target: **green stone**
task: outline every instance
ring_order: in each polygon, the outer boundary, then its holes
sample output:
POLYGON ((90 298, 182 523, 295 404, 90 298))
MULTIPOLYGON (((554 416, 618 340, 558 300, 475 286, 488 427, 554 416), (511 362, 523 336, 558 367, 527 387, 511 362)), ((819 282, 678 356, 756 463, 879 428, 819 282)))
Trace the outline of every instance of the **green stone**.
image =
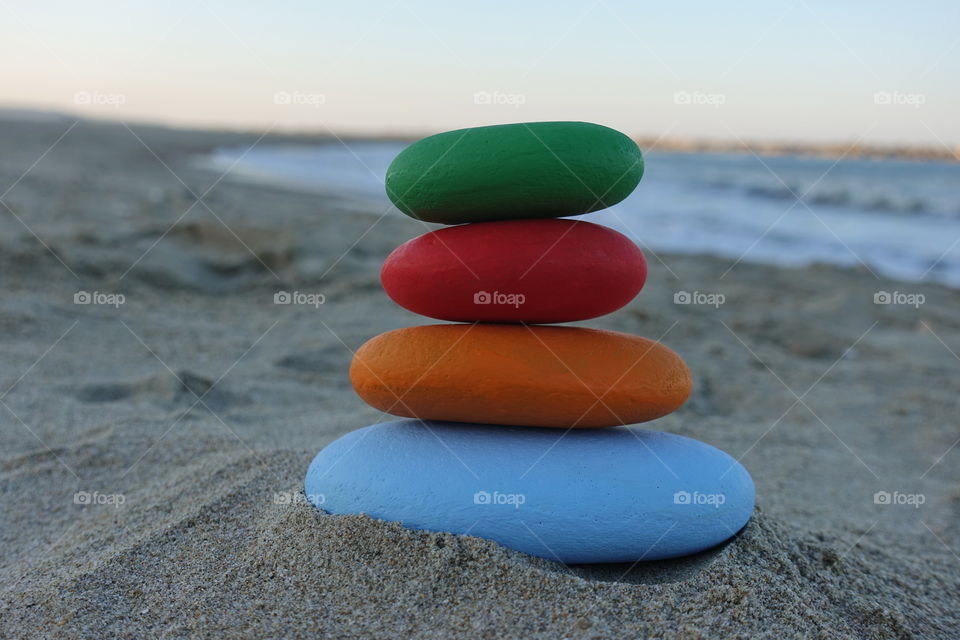
POLYGON ((427 222, 453 224, 522 218, 554 218, 586 213, 606 208, 623 200, 634 190, 643 175, 643 159, 640 149, 629 137, 608 127, 584 122, 536 122, 478 127, 446 132, 419 140, 402 151, 391 164, 386 174, 386 189, 389 199, 404 213, 427 222))

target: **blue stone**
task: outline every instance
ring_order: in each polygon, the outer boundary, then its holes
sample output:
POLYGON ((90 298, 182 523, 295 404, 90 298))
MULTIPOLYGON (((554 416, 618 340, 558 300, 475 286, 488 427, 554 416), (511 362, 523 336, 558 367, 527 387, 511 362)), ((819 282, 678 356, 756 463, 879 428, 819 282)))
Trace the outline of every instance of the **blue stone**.
POLYGON ((515 550, 569 564, 623 562, 670 558, 703 551, 730 538, 747 523, 754 508, 755 488, 747 469, 723 451, 693 439, 669 433, 627 427, 569 430, 409 420, 396 420, 356 430, 327 445, 312 461, 305 480, 305 494, 314 505, 332 514, 366 514, 379 519, 401 522, 409 528, 465 534, 490 539, 515 550))

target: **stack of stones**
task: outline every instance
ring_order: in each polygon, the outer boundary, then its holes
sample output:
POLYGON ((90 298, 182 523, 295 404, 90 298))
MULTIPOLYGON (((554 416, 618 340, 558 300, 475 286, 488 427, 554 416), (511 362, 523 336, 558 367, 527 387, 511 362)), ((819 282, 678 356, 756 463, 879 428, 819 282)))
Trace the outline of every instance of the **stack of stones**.
POLYGON ((483 536, 520 551, 566 563, 629 562, 667 558, 699 552, 727 540, 746 524, 754 507, 754 487, 748 472, 725 452, 684 436, 621 426, 653 420, 677 410, 692 392, 691 374, 680 356, 659 342, 618 332, 543 324, 581 321, 610 313, 629 303, 644 285, 647 269, 643 254, 626 236, 604 226, 559 218, 591 212, 616 204, 633 192, 643 173, 643 154, 630 138, 604 126, 579 122, 543 122, 463 129, 424 138, 401 152, 387 170, 387 195, 401 211, 421 221, 454 225, 419 236, 397 248, 384 263, 380 280, 391 299, 412 312, 451 323, 402 328, 373 337, 356 352, 350 371, 352 385, 363 400, 386 413, 408 418, 359 429, 331 443, 316 456, 306 476, 305 493, 317 506, 333 514, 366 514, 413 528, 483 536))

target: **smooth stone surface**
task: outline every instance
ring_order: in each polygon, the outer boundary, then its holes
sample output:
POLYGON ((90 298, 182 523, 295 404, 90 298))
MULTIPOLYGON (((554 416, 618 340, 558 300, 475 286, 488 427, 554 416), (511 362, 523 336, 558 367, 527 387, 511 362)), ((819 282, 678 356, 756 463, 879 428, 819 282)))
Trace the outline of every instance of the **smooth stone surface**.
POLYGON ((458 321, 549 323, 584 320, 608 314, 627 304, 642 289, 648 268, 642 252, 628 237, 607 227, 582 221, 548 220, 503 221, 455 226, 427 233, 402 244, 387 257, 381 272, 381 281, 385 290, 394 301, 412 312, 441 320, 458 321))
POLYGON ((404 149, 394 160, 386 173, 387 196, 404 213, 424 221, 448 224, 522 218, 550 218, 581 214, 606 208, 623 200, 635 189, 643 174, 642 152, 628 136, 607 127, 586 122, 535 122, 479 127, 446 132, 425 138, 404 149))
POLYGON ((623 333, 582 328, 496 324, 416 326, 387 332, 371 339, 355 353, 349 375, 355 390, 367 403, 389 414, 421 419, 548 427, 604 427, 648 421, 666 415, 680 407, 689 395, 693 384, 690 372, 679 355, 658 342, 623 333))
POLYGON ((315 457, 306 475, 305 494, 316 506, 332 514, 366 514, 379 519, 402 522, 407 527, 484 537, 525 553, 567 563, 599 563, 665 559, 699 552, 726 541, 746 524, 754 508, 755 492, 752 479, 744 467, 727 454, 705 443, 673 434, 632 428, 562 432, 553 430, 401 420, 358 429, 332 442, 315 457))

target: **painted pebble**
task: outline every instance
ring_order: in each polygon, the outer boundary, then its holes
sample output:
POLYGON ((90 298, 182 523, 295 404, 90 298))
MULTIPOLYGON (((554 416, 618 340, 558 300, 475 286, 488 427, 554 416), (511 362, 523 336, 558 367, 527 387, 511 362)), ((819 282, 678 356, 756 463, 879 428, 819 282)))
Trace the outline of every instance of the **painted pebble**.
POLYGON ((702 442, 674 434, 631 428, 563 432, 509 426, 495 430, 483 425, 399 420, 355 430, 330 444, 315 457, 305 479, 305 494, 316 506, 332 514, 366 514, 379 519, 402 522, 406 527, 484 537, 519 551, 565 563, 607 563, 670 558, 703 551, 730 538, 748 522, 754 507, 755 489, 747 469, 727 454, 702 442))
POLYGON ((440 133, 415 142, 400 153, 388 168, 386 179, 387 196, 402 212, 423 221, 450 224, 522 218, 551 218, 582 214, 612 206, 627 197, 639 183, 644 168, 641 150, 628 136, 607 127, 586 122, 536 122, 479 127, 440 133))
POLYGON ((454 226, 425 234, 406 242, 391 253, 383 265, 381 279, 384 289, 395 302, 414 313, 437 319, 452 321, 551 323, 583 320, 608 314, 627 304, 642 289, 648 269, 643 254, 629 238, 609 228, 587 222, 566 220, 516 220, 454 226))
POLYGON ((355 353, 350 370, 351 383, 364 402, 387 413, 413 418, 508 425, 579 428, 604 427, 648 421, 669 414, 681 406, 692 391, 692 376, 680 356, 661 343, 628 334, 583 328, 494 324, 416 326, 390 331, 368 341, 355 353))

